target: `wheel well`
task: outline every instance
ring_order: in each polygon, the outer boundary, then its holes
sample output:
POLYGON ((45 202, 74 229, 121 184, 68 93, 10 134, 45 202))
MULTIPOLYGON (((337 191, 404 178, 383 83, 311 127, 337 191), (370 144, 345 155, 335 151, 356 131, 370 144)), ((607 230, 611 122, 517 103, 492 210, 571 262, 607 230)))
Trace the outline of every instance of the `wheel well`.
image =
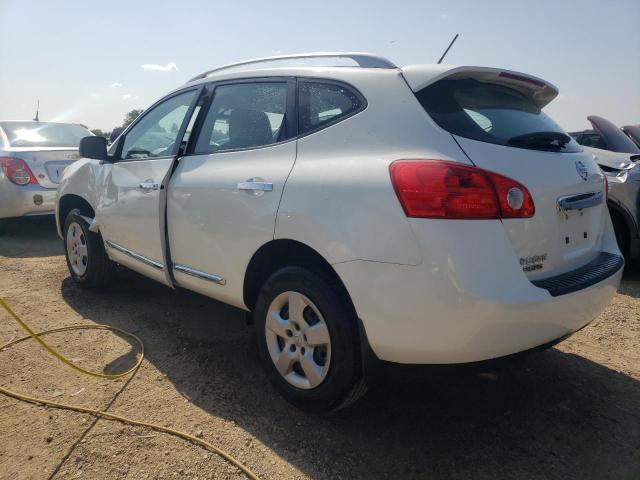
POLYGON ((77 195, 71 194, 66 194, 59 200, 58 215, 58 220, 60 224, 60 231, 64 231, 64 223, 69 212, 74 209, 79 209, 82 214, 89 217, 94 218, 95 214, 94 210, 88 202, 83 198, 77 195))
MULTIPOLYGON (((626 216, 616 205, 609 202, 608 207, 610 214, 615 233, 616 233, 616 238, 624 238, 626 243, 625 245, 619 245, 622 247, 628 248, 631 237, 631 229, 626 216), (619 231, 620 228, 623 231, 619 231)), ((626 255, 628 252, 622 252, 626 255)))
POLYGON ((299 266, 306 267, 318 274, 323 275, 336 282, 346 295, 350 299, 346 288, 338 275, 330 264, 316 251, 310 247, 298 241, 286 239, 278 239, 263 245, 253 256, 248 265, 245 275, 243 295, 245 305, 252 311, 254 307, 260 290, 265 281, 276 271, 287 266, 299 266))

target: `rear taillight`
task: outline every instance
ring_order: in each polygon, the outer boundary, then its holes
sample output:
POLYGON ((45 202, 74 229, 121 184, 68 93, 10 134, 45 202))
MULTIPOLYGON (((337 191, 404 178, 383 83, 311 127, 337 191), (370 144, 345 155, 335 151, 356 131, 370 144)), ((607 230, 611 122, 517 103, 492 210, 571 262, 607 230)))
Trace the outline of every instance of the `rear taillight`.
POLYGON ((447 161, 433 160, 397 160, 390 165, 390 172, 392 183, 406 215, 410 217, 450 219, 479 219, 524 218, 533 216, 535 210, 532 198, 528 190, 522 184, 504 176, 475 167, 447 161))
POLYGON ((488 171, 484 171, 491 181, 495 189, 500 209, 500 218, 528 218, 533 216, 535 212, 533 200, 527 188, 518 182, 510 178, 488 171))
POLYGON ((36 179, 27 165, 22 159, 13 157, 0 157, 0 165, 4 174, 9 180, 15 184, 20 185, 36 184, 37 180, 36 179))

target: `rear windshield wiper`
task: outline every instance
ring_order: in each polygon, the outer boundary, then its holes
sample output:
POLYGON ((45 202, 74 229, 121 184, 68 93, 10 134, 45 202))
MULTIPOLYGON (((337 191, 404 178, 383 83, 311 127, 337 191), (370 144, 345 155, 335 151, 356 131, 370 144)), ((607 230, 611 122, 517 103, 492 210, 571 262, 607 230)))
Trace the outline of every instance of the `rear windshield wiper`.
POLYGON ((526 147, 538 149, 561 150, 565 145, 571 141, 571 137, 569 135, 559 132, 548 131, 546 132, 534 132, 525 134, 510 138, 507 142, 508 145, 520 147, 526 147))

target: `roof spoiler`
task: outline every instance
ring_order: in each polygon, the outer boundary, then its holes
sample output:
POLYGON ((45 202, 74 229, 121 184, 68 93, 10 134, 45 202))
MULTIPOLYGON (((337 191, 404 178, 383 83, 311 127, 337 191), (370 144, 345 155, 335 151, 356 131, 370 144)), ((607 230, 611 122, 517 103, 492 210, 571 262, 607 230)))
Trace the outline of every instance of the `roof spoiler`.
POLYGON ((558 89, 552 84, 534 76, 513 71, 486 67, 438 65, 411 65, 401 69, 404 77, 412 90, 416 92, 442 79, 465 79, 470 78, 485 82, 493 83, 510 87, 530 97, 538 107, 542 108, 552 101, 558 94, 558 89))

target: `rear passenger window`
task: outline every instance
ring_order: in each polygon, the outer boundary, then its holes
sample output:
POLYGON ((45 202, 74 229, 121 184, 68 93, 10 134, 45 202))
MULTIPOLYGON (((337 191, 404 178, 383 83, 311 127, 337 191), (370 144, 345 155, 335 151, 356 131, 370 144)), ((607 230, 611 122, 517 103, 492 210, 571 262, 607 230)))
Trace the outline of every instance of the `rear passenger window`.
POLYGON ((299 134, 302 135, 334 123, 351 115, 361 110, 363 103, 358 95, 346 86, 330 83, 306 81, 301 81, 298 88, 299 108, 299 134))
POLYGON ((251 148, 266 146, 286 139, 286 123, 285 119, 287 91, 287 83, 249 83, 226 85, 215 88, 213 101, 205 119, 196 144, 194 154, 208 154, 221 151, 251 148))

